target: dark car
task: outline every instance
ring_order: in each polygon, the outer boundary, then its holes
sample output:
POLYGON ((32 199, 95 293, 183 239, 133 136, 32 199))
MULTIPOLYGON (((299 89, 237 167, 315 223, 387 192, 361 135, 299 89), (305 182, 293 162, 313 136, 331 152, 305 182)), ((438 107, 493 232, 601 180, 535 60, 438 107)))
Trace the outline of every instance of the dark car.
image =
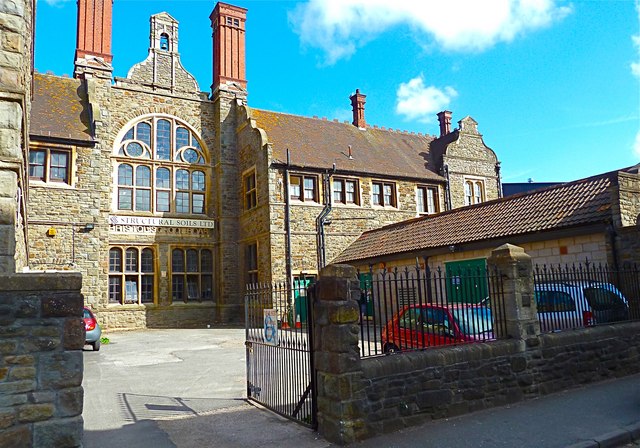
POLYGON ((424 304, 405 307, 392 318, 383 329, 381 338, 384 353, 389 353, 409 349, 419 349, 428 347, 490 340, 494 339, 491 310, 484 305, 468 304, 449 304, 443 305, 424 304))
POLYGON ((84 306, 84 313, 83 317, 85 328, 86 334, 85 341, 85 345, 91 345, 94 351, 100 350, 101 342, 101 329, 93 312, 88 308, 84 306))

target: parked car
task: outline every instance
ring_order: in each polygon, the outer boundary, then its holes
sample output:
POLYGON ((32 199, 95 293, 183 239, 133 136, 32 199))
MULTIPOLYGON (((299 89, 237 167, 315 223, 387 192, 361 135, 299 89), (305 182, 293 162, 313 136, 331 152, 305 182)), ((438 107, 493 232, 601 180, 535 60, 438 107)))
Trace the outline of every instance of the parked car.
POLYGON ((85 328, 86 333, 85 340, 85 345, 91 345, 94 351, 100 350, 101 342, 101 329, 95 316, 92 311, 88 308, 84 306, 84 313, 83 317, 85 328))
POLYGON ((384 327, 381 335, 382 345, 384 353, 391 353, 402 350, 411 349, 419 349, 434 346, 483 341, 494 339, 491 310, 484 305, 468 304, 448 304, 444 305, 428 304, 407 306, 393 316, 384 327))
POLYGON ((585 327, 600 324, 628 320, 630 316, 628 303, 626 298, 614 285, 607 283, 584 281, 536 283, 534 291, 541 331, 546 332, 585 327))

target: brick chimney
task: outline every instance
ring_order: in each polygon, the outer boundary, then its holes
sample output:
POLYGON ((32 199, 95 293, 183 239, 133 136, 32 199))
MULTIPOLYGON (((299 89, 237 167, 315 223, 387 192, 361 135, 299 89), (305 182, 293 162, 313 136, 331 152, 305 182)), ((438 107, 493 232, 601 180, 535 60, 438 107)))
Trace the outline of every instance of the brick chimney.
POLYGON ((366 129, 365 113, 365 109, 364 107, 365 103, 366 95, 360 93, 358 88, 354 95, 350 96, 352 106, 353 116, 353 120, 352 124, 357 127, 361 129, 366 129))
POLYGON ((215 7, 210 16, 211 24, 213 31, 213 78, 212 91, 218 89, 221 84, 235 84, 246 90, 247 83, 245 69, 245 26, 247 9, 219 2, 215 7))
POLYGON ((113 70, 111 63, 113 57, 111 53, 112 19, 112 8, 113 0, 78 0, 77 31, 77 46, 75 54, 75 64, 74 77, 83 79, 86 75, 93 76, 106 77, 110 78, 113 70))
POLYGON ((451 124, 452 112, 446 110, 438 113, 437 116, 439 121, 440 131, 440 137, 443 137, 451 132, 451 124))

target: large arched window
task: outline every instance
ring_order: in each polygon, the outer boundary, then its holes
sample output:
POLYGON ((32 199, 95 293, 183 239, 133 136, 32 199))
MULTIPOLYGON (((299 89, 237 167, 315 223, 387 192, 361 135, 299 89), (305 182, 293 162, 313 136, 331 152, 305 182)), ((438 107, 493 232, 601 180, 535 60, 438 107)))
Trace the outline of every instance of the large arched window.
POLYGON ((114 208, 123 211, 186 214, 206 214, 207 160, 199 138, 196 133, 184 123, 175 118, 166 116, 151 116, 131 124, 116 145, 115 156, 116 160, 114 179, 116 190, 114 208))

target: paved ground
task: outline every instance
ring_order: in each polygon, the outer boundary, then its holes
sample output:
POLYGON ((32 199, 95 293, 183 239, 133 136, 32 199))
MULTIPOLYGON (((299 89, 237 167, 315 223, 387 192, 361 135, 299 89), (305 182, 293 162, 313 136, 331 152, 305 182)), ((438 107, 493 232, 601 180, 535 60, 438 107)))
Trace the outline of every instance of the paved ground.
MULTIPOLYGON (((298 448, 324 448, 333 446, 308 429, 245 402, 245 371, 244 330, 212 329, 208 330, 154 330, 108 334, 112 343, 103 346, 100 352, 85 351, 85 407, 85 448, 174 448, 283 446, 293 444, 298 448)), ((454 418, 431 421, 420 426, 353 444, 353 448, 430 447, 444 448, 477 447, 559 448, 571 446, 575 448, 638 447, 640 443, 630 441, 640 438, 640 374, 567 391, 505 407, 487 410, 454 418)))
POLYGON ((151 330, 108 334, 111 343, 103 346, 99 352, 93 352, 88 345, 84 353, 84 420, 86 448, 139 448, 243 447, 255 445, 257 441, 277 447, 282 440, 296 439, 297 448, 330 446, 311 431, 244 402, 246 395, 244 329, 203 329, 199 330, 151 330))

